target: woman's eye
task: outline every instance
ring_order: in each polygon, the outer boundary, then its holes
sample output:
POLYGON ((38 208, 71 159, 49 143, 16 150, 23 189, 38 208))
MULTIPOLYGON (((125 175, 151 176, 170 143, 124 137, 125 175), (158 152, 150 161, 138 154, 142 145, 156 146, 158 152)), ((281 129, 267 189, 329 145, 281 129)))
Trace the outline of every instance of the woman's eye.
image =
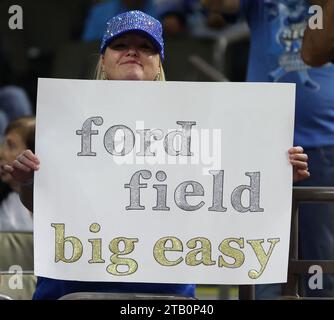
POLYGON ((153 51, 154 50, 152 46, 148 44, 142 44, 140 47, 145 50, 148 50, 153 51))
POLYGON ((125 49, 127 47, 126 44, 122 43, 117 43, 118 44, 114 44, 112 47, 113 49, 120 50, 125 49))

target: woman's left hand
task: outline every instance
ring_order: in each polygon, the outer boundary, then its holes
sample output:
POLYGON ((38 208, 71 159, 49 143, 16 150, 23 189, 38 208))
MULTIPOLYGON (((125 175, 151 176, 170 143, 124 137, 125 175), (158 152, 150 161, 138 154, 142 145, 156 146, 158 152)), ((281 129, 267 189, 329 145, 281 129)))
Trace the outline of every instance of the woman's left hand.
POLYGON ((289 160, 293 167, 293 181, 294 183, 305 179, 309 177, 310 176, 310 172, 308 170, 308 161, 307 163, 308 158, 307 154, 303 153, 304 151, 302 147, 298 146, 297 147, 293 147, 288 150, 289 156, 289 160))

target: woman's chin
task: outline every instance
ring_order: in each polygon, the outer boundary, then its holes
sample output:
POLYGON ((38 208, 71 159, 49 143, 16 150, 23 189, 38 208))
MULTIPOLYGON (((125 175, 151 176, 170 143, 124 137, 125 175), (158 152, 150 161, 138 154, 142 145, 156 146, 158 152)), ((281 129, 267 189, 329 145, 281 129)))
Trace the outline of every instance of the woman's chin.
POLYGON ((126 80, 145 80, 146 78, 143 68, 135 64, 124 65, 127 67, 123 69, 123 79, 126 80))
POLYGON ((142 73, 138 72, 130 72, 125 75, 124 80, 144 80, 144 75, 142 73))

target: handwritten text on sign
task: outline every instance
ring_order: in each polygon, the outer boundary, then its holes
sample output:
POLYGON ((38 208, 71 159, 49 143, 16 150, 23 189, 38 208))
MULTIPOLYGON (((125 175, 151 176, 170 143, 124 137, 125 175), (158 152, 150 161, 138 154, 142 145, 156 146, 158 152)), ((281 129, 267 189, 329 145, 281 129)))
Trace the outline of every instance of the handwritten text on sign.
POLYGON ((94 281, 124 281, 186 283, 253 283, 285 281, 289 238, 291 190, 291 168, 288 162, 287 151, 292 144, 294 86, 286 84, 159 83, 61 80, 41 79, 39 83, 37 141, 37 153, 41 161, 41 168, 35 178, 35 230, 37 242, 36 249, 36 273, 53 278, 94 281))

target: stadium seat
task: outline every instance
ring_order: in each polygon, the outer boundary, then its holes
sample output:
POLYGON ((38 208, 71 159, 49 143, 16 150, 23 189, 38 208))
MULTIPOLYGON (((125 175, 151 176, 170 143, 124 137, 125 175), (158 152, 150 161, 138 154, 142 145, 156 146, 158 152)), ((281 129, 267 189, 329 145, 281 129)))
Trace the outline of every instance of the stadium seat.
POLYGON ((0 295, 0 300, 14 300, 9 297, 5 295, 1 294, 0 295))
POLYGON ((164 68, 166 75, 166 79, 170 81, 210 81, 210 79, 195 67, 191 60, 194 56, 201 59, 207 64, 212 65, 213 59, 215 40, 210 38, 204 38, 194 37, 186 35, 181 35, 183 36, 166 37, 165 42, 165 55, 164 68))
POLYGON ((15 265, 19 265, 22 269, 22 270, 31 271, 34 269, 33 262, 33 234, 30 232, 0 232, 0 241, 1 245, 0 256, 0 271, 4 271, 6 272, 10 270, 11 266, 15 265))
POLYGON ((100 43, 96 41, 91 42, 76 42, 67 44, 59 48, 56 53, 52 69, 51 76, 56 78, 75 79, 93 79, 96 65, 98 61, 99 57, 99 47, 100 43))
POLYGON ((15 274, 7 272, 0 272, 0 296, 3 295, 8 297, 14 300, 31 300, 36 286, 37 279, 32 272, 30 273, 19 274, 15 274), (18 276, 20 278, 18 281, 18 276))
POLYGON ((11 298, 12 299, 31 299, 36 285, 36 278, 33 273, 34 266, 33 261, 33 234, 30 232, 0 232, 0 241, 1 245, 0 256, 0 294, 11 298))

